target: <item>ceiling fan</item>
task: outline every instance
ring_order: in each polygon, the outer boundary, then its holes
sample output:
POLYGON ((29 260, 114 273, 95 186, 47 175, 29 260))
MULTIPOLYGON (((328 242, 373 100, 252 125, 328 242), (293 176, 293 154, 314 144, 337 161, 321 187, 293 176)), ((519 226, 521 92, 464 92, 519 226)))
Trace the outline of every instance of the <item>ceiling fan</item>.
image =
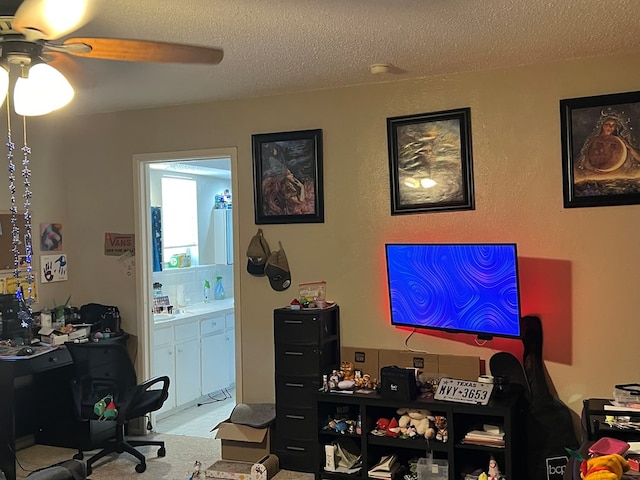
POLYGON ((24 115, 42 115, 67 104, 73 98, 73 89, 64 76, 54 66, 64 69, 65 60, 75 56, 118 61, 203 64, 219 64, 223 57, 223 49, 216 48, 145 40, 85 37, 68 38, 61 42, 54 42, 85 25, 93 17, 96 0, 23 0, 11 0, 17 7, 13 16, 0 17, 0 95, 8 90, 10 69, 14 66, 19 69, 14 91, 14 107, 17 113, 24 115), (50 100, 54 106, 45 106, 50 100), (57 84, 56 91, 51 91, 57 84))

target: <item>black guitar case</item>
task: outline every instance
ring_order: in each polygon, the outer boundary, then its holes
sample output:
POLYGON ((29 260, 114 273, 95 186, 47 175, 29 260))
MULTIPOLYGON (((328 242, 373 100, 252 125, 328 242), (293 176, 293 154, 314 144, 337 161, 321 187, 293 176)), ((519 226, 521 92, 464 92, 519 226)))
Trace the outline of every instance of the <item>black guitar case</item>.
POLYGON ((521 319, 522 340, 524 345, 523 365, 530 387, 529 407, 526 417, 527 451, 527 460, 529 480, 562 480, 565 468, 568 461, 568 455, 565 448, 576 450, 579 446, 570 409, 552 394, 546 381, 546 373, 542 356, 543 337, 540 319, 535 316, 526 316, 521 319))

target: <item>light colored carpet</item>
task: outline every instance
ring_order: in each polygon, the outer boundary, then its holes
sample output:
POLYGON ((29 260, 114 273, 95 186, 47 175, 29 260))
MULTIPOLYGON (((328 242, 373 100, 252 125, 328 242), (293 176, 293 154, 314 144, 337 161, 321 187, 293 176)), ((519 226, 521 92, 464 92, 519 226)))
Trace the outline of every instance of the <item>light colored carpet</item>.
MULTIPOLYGON (((106 457, 94 465, 93 471, 89 478, 93 480, 143 479, 189 480, 195 463, 198 460, 202 465, 200 477, 194 477, 199 480, 205 480, 204 470, 220 458, 220 440, 210 438, 192 437, 162 434, 154 434, 146 438, 151 438, 165 441, 167 453, 165 457, 157 457, 157 447, 139 447, 147 459, 147 470, 140 474, 134 471, 136 463, 134 458, 128 454, 124 453, 120 455, 115 454, 106 457)), ((39 445, 34 445, 25 449, 18 451, 17 478, 24 479, 31 471, 41 468, 72 458, 76 451, 71 449, 39 445)), ((281 470, 272 480, 313 480, 313 474, 281 470)), ((91 452, 85 452, 85 460, 90 457, 91 452)))

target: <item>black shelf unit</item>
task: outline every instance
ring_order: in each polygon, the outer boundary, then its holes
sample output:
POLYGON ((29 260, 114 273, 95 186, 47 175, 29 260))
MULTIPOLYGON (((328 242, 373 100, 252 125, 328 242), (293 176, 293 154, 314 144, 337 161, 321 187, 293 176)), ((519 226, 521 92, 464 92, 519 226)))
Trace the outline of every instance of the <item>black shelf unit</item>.
POLYGON ((315 472, 317 452, 317 418, 315 409, 316 404, 312 395, 322 387, 322 375, 340 367, 340 342, 339 307, 336 305, 325 309, 308 309, 294 310, 290 308, 274 309, 275 379, 276 418, 273 451, 279 458, 281 468, 296 471, 315 472))
POLYGON ((525 477, 525 445, 523 421, 525 404, 519 395, 492 398, 487 406, 457 403, 420 398, 410 402, 383 399, 377 394, 350 394, 317 392, 315 396, 317 414, 317 449, 315 479, 368 479, 367 472, 384 454, 396 453, 402 463, 413 457, 425 457, 430 450, 436 459, 447 459, 449 467, 449 480, 457 480, 477 468, 487 469, 490 456, 494 455, 506 480, 515 480, 525 477), (325 445, 345 436, 323 428, 327 418, 338 408, 347 408, 351 416, 361 415, 362 423, 361 435, 346 435, 346 438, 353 439, 359 447, 362 457, 362 470, 357 474, 343 474, 325 471, 325 445), (371 434, 378 418, 397 417, 396 410, 402 407, 428 410, 434 415, 444 415, 447 419, 449 436, 447 442, 420 438, 408 439, 381 437, 371 434), (483 424, 499 425, 505 432, 505 448, 462 444, 462 439, 469 430, 482 428, 483 424))
POLYGON ((616 409, 611 403, 611 399, 595 398, 583 400, 583 409, 585 416, 587 430, 585 440, 590 441, 596 440, 602 437, 612 437, 627 441, 636 441, 640 440, 640 431, 633 429, 621 429, 610 425, 605 421, 607 416, 622 417, 632 417, 636 423, 640 417, 640 410, 622 408, 616 409))

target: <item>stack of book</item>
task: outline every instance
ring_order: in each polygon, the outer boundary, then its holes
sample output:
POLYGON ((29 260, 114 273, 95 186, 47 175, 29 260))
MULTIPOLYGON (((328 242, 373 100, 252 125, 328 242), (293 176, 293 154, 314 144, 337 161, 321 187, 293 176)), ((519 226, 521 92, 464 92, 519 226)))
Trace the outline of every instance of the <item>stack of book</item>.
POLYGON ((501 428, 490 425, 484 425, 482 430, 472 430, 466 433, 465 437, 463 439, 461 443, 468 444, 488 446, 500 448, 505 448, 504 432, 501 428))
POLYGON ((381 457, 381 460, 368 471, 368 477, 378 479, 393 479, 399 470, 400 469, 400 465, 396 454, 392 454, 381 457))

